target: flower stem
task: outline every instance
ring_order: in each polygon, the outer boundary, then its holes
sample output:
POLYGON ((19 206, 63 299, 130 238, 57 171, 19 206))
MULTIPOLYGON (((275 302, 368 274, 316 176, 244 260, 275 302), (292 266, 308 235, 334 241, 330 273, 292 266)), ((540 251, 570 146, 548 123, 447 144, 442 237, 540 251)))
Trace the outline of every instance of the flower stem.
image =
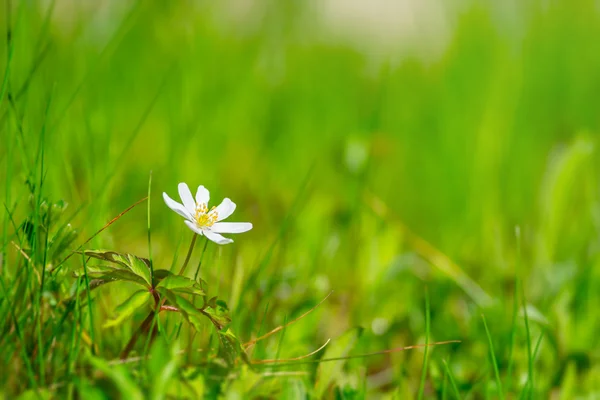
MULTIPOLYGON (((206 237, 203 249, 201 254, 199 263, 197 267, 196 274, 195 272, 194 280, 197 280, 200 270, 204 256, 208 244, 208 240, 206 237)), ((201 285, 202 285, 201 281, 200 284, 201 285)))
POLYGON ((145 333, 150 327, 155 315, 155 311, 151 311, 144 321, 142 323, 138 329, 133 335, 127 344, 124 350, 121 352, 120 357, 122 360, 125 359, 134 347, 137 341, 141 334, 145 333))
POLYGON ((188 252, 185 260, 179 273, 180 276, 184 273, 187 266, 191 257, 194 247, 198 234, 194 233, 188 252))

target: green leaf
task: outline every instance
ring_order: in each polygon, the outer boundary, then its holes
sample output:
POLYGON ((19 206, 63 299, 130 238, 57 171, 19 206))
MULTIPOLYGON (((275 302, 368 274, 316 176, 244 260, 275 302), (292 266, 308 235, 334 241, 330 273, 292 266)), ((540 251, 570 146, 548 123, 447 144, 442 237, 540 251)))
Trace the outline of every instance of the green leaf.
POLYGON ((208 302, 215 305, 215 307, 209 306, 205 308, 202 312, 210 318, 213 323, 219 331, 226 330, 227 326, 231 323, 231 319, 229 315, 229 310, 226 303, 222 300, 217 300, 213 298, 208 302))
MULTIPOLYGON (((199 310, 188 300, 165 286, 172 285, 177 288, 184 284, 184 280, 174 279, 157 287, 158 292, 167 298, 169 302, 176 306, 187 321, 198 331, 202 328, 203 317, 208 317, 218 330, 219 338, 221 345, 219 352, 221 356, 229 366, 233 365, 237 357, 241 357, 246 363, 250 365, 249 359, 243 349, 240 341, 231 330, 227 328, 231 321, 226 303, 221 300, 214 300, 217 308, 207 307, 203 310, 199 310)), ((176 278, 182 278, 175 275, 171 275, 176 278)))
POLYGON ((202 313, 190 302, 186 299, 178 295, 175 295, 177 299, 177 305, 181 311, 183 311, 187 317, 188 320, 194 327, 198 331, 202 329, 202 313))
POLYGON ((169 275, 160 282, 157 287, 163 287, 172 291, 177 292, 199 295, 203 296, 205 294, 200 285, 195 281, 189 278, 183 276, 177 275, 169 275))
MULTIPOLYGON (((99 265, 86 265, 86 269, 88 274, 101 273, 109 273, 119 268, 109 265, 105 265, 101 264, 99 265)), ((75 274, 77 277, 85 275, 83 271, 80 272, 75 274)))
POLYGON ((152 286, 150 268, 150 261, 146 259, 130 254, 123 254, 112 251, 100 250, 84 250, 84 255, 94 258, 104 260, 115 263, 126 269, 131 271, 136 275, 142 278, 142 279, 148 286, 152 286))
MULTIPOLYGON (((174 275, 171 271, 164 269, 157 269, 155 270, 154 271, 154 282, 155 288, 160 282, 161 281, 169 276, 174 275)), ((204 281, 204 280, 199 278, 195 281, 201 285, 201 286, 206 287, 207 285, 206 281, 204 281)))
POLYGON ((230 328, 225 331, 219 331, 219 337, 221 345, 219 351, 219 355, 226 361, 229 366, 233 365, 238 356, 242 358, 249 366, 250 362, 245 352, 242 347, 241 341, 237 337, 231 330, 230 328))
POLYGON ((214 296, 207 301, 207 305, 211 307, 216 309, 217 307, 217 303, 218 297, 216 296, 214 296))
POLYGON ((146 290, 139 290, 131 295, 129 298, 115 309, 115 314, 117 315, 115 318, 108 321, 104 324, 104 328, 112 327, 119 324, 134 313, 137 309, 141 307, 152 297, 150 292, 146 290))
POLYGON ((128 254, 129 266, 133 272, 137 275, 141 277, 151 286, 152 284, 151 276, 151 272, 149 266, 149 261, 143 259, 131 254, 128 254))
POLYGON ((159 282, 172 274, 169 270, 163 269, 156 269, 158 270, 154 270, 154 277, 153 275, 154 281, 154 285, 157 286, 159 282))
POLYGON ((105 273, 92 273, 88 274, 91 278, 96 279, 101 279, 107 281, 107 283, 113 281, 127 281, 142 285, 147 288, 148 286, 147 282, 139 276, 128 270, 120 269, 116 269, 111 272, 105 273))
POLYGON ((193 304, 186 299, 172 291, 164 287, 158 287, 157 290, 168 299, 170 303, 171 303, 179 309, 179 311, 184 317, 197 331, 201 330, 202 326, 202 322, 203 316, 202 312, 196 308, 193 304))
POLYGON ((126 256, 116 252, 107 250, 84 250, 83 254, 90 257, 116 263, 123 267, 128 268, 127 262, 127 258, 126 256))

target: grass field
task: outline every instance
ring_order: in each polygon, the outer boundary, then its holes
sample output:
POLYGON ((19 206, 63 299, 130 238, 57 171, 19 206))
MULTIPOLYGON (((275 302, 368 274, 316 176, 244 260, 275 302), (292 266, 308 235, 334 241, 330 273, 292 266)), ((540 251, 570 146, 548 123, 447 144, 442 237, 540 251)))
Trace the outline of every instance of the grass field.
POLYGON ((443 4, 444 29, 433 29, 424 10, 411 34, 382 41, 359 30, 341 33, 320 16, 322 2, 95 1, 1 1, 0 17, 0 225, 0 398, 147 398, 514 399, 591 399, 600 397, 600 5, 592 0, 443 4), (177 183, 208 187, 212 206, 229 196, 238 206, 230 221, 252 221, 253 230, 232 236, 233 244, 220 245, 198 237, 183 276, 177 278, 194 234, 163 202, 162 191, 178 201, 177 183), (139 256, 119 264, 100 249, 139 256))

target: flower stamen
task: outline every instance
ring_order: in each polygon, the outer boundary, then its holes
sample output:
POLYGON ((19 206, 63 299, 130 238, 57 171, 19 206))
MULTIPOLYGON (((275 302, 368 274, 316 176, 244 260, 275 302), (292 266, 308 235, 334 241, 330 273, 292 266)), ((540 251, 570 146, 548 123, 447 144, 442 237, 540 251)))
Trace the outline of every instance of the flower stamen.
POLYGON ((197 225, 202 228, 205 227, 210 227, 214 225, 218 219, 218 212, 216 211, 216 207, 213 206, 209 212, 207 204, 201 203, 202 204, 197 204, 195 212, 194 219, 197 225))

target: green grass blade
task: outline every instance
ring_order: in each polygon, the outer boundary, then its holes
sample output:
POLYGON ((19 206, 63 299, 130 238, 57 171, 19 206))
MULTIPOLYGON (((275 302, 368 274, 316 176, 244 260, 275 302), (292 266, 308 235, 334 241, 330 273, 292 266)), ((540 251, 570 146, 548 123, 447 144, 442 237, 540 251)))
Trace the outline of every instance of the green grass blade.
POLYGON ((87 262, 84 255, 82 253, 82 260, 84 271, 84 275, 86 290, 88 311, 89 315, 88 319, 89 323, 90 335, 92 343, 91 349, 92 355, 96 355, 96 346, 94 326, 94 322, 92 306, 91 292, 89 284, 89 279, 87 271, 87 262))
MULTIPOLYGON (((533 393, 534 384, 533 377, 533 359, 531 337, 525 292, 524 279, 520 279, 517 283, 521 290, 521 298, 524 322, 525 326, 526 334, 528 369, 528 376, 524 391, 528 391, 528 397, 531 398, 533 393)), ((522 272, 521 253, 521 238, 520 229, 517 228, 516 232, 517 260, 517 270, 522 272)))
POLYGON ((150 281, 153 285, 154 279, 154 273, 152 253, 151 227, 151 198, 152 176, 152 172, 151 170, 149 176, 148 189, 147 212, 147 231, 148 251, 148 255, 150 271, 150 275, 151 277, 150 281))
POLYGON ((3 105, 4 96, 7 91, 9 84, 12 60, 14 51, 13 37, 11 16, 12 14, 12 3, 10 0, 6 0, 5 5, 5 17, 7 21, 6 24, 6 48, 7 54, 5 71, 4 76, 0 90, 0 105, 3 105))
POLYGON ((499 398, 503 400, 505 398, 499 371, 494 349, 492 338, 488 328, 486 320, 484 314, 481 314, 482 319, 488 340, 489 346, 490 355, 492 363, 494 370, 497 387, 499 398))
POLYGON ((445 368, 445 371, 450 381, 452 389, 453 389, 454 393, 456 399, 459 400, 462 398, 459 391, 456 383, 452 373, 446 360, 442 360, 443 363, 445 368))
POLYGON ((425 389, 425 385, 427 377, 429 352, 430 330, 430 303, 428 291, 427 286, 425 289, 425 311, 426 333, 426 341, 424 351, 422 368, 419 388, 418 397, 419 400, 423 399, 425 389))
POLYGON ((515 283, 513 297, 513 306, 511 327, 510 336, 510 340, 508 360, 508 364, 507 368, 506 377, 507 381, 506 386, 507 391, 510 393, 512 389, 512 375, 514 364, 514 353, 515 349, 517 328, 519 305, 519 296, 518 273, 519 272, 515 271, 515 283))
MULTIPOLYGON (((9 308, 12 319, 15 327, 16 335, 19 340, 19 346, 22 358, 25 365, 29 382, 32 388, 37 389, 38 385, 32 365, 29 359, 29 355, 26 350, 26 343, 20 324, 16 315, 13 306, 9 300, 9 308)), ((2 285, 2 292, 7 293, 6 287, 4 281, 0 275, 0 285, 2 285)))

